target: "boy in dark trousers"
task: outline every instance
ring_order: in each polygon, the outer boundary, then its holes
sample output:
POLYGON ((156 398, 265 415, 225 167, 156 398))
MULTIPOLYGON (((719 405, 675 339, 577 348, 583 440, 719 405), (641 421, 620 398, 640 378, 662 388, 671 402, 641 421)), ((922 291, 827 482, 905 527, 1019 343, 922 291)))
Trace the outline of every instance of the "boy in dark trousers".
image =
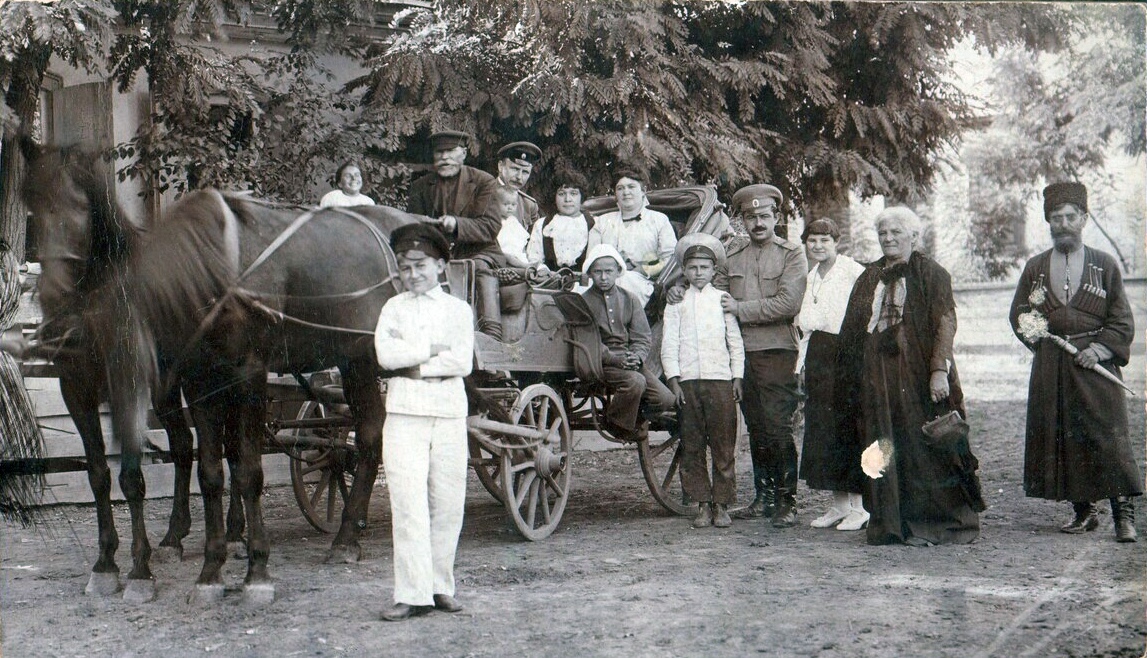
POLYGON ((709 234, 693 233, 678 241, 675 254, 690 285, 680 303, 668 305, 665 310, 661 354, 664 373, 679 408, 682 453, 681 476, 684 493, 699 506, 692 524, 694 528, 731 526, 728 508, 735 498, 736 403, 740 401, 745 355, 737 319, 721 307, 722 292, 711 285, 716 269, 725 265, 726 254, 719 240, 709 234), (708 471, 706 448, 712 453, 712 482, 708 471))

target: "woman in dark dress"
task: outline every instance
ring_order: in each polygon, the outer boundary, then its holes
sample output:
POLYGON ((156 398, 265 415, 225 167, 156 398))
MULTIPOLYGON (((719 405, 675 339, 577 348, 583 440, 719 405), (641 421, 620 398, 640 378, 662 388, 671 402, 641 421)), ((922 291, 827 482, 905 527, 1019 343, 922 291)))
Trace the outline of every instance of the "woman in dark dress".
POLYGON ((864 506, 871 515, 867 530, 868 544, 900 543, 917 546, 972 542, 980 535, 978 514, 984 507, 975 473, 976 465, 965 438, 941 444, 931 441, 921 429, 925 423, 954 409, 965 417, 962 392, 952 356, 956 317, 949 272, 914 249, 920 235, 920 219, 904 206, 885 209, 875 220, 883 257, 868 267, 855 284, 841 330, 838 361, 838 415, 841 437, 851 437, 852 468, 860 468, 861 454, 879 456, 884 472, 866 469, 864 480, 864 506))
POLYGON ((848 466, 849 452, 837 437, 834 401, 838 336, 853 286, 865 267, 836 250, 840 232, 834 220, 823 218, 808 223, 802 237, 812 267, 797 322, 802 332, 800 369, 803 370, 806 396, 804 416, 804 436, 801 450, 800 475, 810 489, 833 491, 833 502, 824 513, 811 522, 811 527, 855 531, 866 527, 869 516, 862 506, 860 477, 848 466))

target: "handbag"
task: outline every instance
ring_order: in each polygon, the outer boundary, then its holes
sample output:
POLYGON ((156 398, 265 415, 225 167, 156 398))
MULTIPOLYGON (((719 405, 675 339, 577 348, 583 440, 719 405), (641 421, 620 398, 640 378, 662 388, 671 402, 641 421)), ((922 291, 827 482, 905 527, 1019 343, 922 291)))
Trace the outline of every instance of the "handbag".
POLYGON ((927 444, 936 448, 956 448, 962 441, 966 442, 969 435, 969 426, 957 410, 952 410, 923 424, 922 429, 927 444))

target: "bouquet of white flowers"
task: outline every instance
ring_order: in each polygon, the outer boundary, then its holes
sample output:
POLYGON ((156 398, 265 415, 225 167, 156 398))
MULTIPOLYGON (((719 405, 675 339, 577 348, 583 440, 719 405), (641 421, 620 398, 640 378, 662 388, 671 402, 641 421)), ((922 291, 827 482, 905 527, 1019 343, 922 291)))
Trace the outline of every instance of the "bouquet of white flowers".
MULTIPOLYGON (((1047 318, 1037 311, 1033 310, 1022 314, 1018 318, 1018 331, 1027 343, 1036 344, 1040 339, 1047 338, 1072 356, 1078 354, 1079 350, 1071 344, 1063 337, 1050 333, 1047 318)), ((1136 391, 1132 390, 1114 374, 1096 362, 1091 369, 1111 381, 1117 384, 1133 396, 1138 397, 1136 391)), ((1033 296, 1038 292, 1043 292, 1039 289, 1033 292, 1033 296)))

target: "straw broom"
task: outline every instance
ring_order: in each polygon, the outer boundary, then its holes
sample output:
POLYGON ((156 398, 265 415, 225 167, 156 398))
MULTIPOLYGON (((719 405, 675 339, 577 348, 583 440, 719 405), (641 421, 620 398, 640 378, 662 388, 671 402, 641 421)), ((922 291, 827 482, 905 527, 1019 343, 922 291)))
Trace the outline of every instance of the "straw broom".
MULTIPOLYGON (((0 518, 27 526, 36 523, 37 517, 33 508, 40 503, 44 487, 43 473, 22 465, 39 463, 43 455, 43 436, 37 423, 30 399, 25 388, 19 365, 14 358, 4 351, 0 351, 0 518)), ((12 326, 19 304, 21 285, 17 261, 5 242, 0 239, 0 332, 12 326)))

